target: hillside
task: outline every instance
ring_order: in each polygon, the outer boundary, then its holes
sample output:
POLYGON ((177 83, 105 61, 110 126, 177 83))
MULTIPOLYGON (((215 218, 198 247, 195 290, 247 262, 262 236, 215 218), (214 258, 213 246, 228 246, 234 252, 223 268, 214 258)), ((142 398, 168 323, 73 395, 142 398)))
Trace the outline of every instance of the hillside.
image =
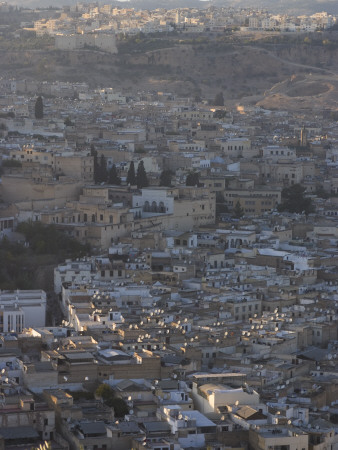
POLYGON ((337 104, 338 44, 337 33, 332 33, 328 36, 300 37, 286 36, 248 36, 244 37, 237 35, 216 37, 200 36, 193 38, 184 36, 150 37, 140 36, 119 43, 119 54, 113 55, 93 50, 84 50, 73 52, 66 52, 53 49, 49 40, 43 49, 29 48, 0 48, 0 76, 6 74, 18 78, 69 81, 85 81, 91 86, 111 86, 131 92, 144 90, 173 92, 183 96, 201 96, 205 98, 212 98, 221 90, 229 103, 240 98, 242 102, 259 103, 266 106, 279 97, 286 108, 288 103, 297 103, 297 98, 302 97, 311 103, 313 96, 319 102, 329 101, 329 107, 335 108, 337 104))

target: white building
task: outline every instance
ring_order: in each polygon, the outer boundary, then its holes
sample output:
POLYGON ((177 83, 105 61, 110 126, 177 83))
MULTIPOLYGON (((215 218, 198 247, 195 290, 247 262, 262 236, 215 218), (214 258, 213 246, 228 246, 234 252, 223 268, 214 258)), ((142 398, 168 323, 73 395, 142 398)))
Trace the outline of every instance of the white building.
POLYGON ((152 212, 170 214, 174 213, 174 190, 166 188, 150 188, 148 189, 142 189, 142 193, 139 195, 133 195, 133 207, 142 207, 145 212, 152 212))
POLYGON ((192 397, 197 408, 200 412, 208 414, 209 413, 217 413, 219 406, 240 404, 241 405, 258 405, 260 401, 259 394, 251 388, 232 388, 228 386, 217 384, 209 383, 201 386, 197 386, 197 383, 193 383, 192 397))
POLYGON ((46 306, 46 293, 41 290, 19 290, 15 291, 4 291, 0 292, 0 332, 21 332, 23 328, 34 327, 41 327, 45 326, 46 306))
POLYGON ((94 269, 93 265, 91 261, 70 261, 63 264, 61 264, 54 269, 54 291, 56 294, 60 294, 62 290, 62 284, 67 282, 70 283, 79 284, 88 282, 94 279, 96 273, 94 269))

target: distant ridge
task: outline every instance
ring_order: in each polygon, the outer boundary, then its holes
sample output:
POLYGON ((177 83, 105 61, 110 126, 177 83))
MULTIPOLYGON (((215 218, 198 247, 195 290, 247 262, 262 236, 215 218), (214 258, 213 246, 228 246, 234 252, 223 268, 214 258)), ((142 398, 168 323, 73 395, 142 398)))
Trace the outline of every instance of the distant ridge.
MULTIPOLYGON (((203 0, 140 0, 120 1, 116 0, 114 1, 101 1, 98 3, 103 4, 107 3, 118 6, 124 6, 148 9, 164 8, 169 9, 182 7, 192 7, 205 8, 211 5, 218 6, 230 6, 238 8, 245 8, 266 9, 271 12, 295 14, 312 14, 317 12, 326 11, 330 14, 338 15, 338 0, 203 0)), ((33 8, 38 7, 47 7, 52 6, 61 8, 65 5, 74 5, 78 0, 7 0, 7 3, 21 7, 33 8)), ((90 2, 90 0, 81 0, 84 2, 90 2)))

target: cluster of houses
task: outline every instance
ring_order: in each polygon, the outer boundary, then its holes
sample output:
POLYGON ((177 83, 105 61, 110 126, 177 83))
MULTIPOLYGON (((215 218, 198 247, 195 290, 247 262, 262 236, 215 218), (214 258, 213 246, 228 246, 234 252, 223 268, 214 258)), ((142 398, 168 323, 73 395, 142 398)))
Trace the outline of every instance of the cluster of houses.
MULTIPOLYGON (((324 11, 310 15, 277 14, 262 10, 247 8, 222 7, 210 6, 203 8, 184 7, 173 9, 158 8, 150 10, 114 6, 95 3, 77 3, 71 6, 65 6, 61 8, 49 9, 21 10, 21 13, 27 12, 34 13, 27 16, 27 20, 23 21, 17 33, 33 33, 37 36, 49 35, 55 37, 55 48, 62 50, 72 50, 88 48, 96 48, 111 53, 117 53, 116 40, 116 34, 133 35, 140 33, 159 33, 178 32, 191 34, 211 32, 218 33, 236 29, 241 33, 256 31, 301 32, 309 32, 328 29, 336 23, 336 17, 324 11)), ((14 9, 4 1, 0 5, 0 11, 7 13, 14 9)))
POLYGON ((338 256, 337 207, 338 128, 334 110, 286 112, 244 107, 227 108, 163 92, 122 93, 110 88, 93 90, 83 83, 36 83, 2 78, 0 102, 0 150, 2 170, 0 189, 0 233, 11 240, 17 224, 28 220, 54 225, 75 239, 91 245, 92 254, 82 259, 65 261, 54 269, 54 294, 63 318, 62 323, 46 323, 47 298, 45 291, 0 291, 0 449, 35 448, 47 441, 55 449, 155 449, 332 450, 338 447, 337 421, 338 411, 337 260, 338 256), (304 196, 314 204, 313 213, 278 212, 283 190, 300 184, 305 188, 304 196), (123 413, 95 393, 99 384, 105 384, 124 407, 123 413), (142 161, 149 186, 128 182, 132 166, 136 173, 142 161), (36 95, 43 96, 43 117, 35 118, 36 95), (96 179, 99 165, 107 174, 114 173, 114 181, 96 179))

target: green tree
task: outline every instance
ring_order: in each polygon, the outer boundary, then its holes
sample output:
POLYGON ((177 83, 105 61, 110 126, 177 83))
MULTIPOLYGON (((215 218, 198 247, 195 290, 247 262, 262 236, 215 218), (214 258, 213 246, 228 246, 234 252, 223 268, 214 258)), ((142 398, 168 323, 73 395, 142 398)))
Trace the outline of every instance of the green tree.
POLYGON ((229 211, 227 205, 225 205, 225 199, 223 194, 222 193, 222 192, 217 191, 216 194, 216 217, 223 213, 228 213, 229 211))
POLYGON ((108 174, 108 183, 114 185, 120 185, 121 183, 121 179, 118 174, 115 164, 113 164, 108 174))
POLYGON ((238 218, 238 219, 242 217, 244 215, 244 211, 242 207, 241 206, 239 201, 237 201, 233 210, 233 217, 238 218))
POLYGON ((22 163, 20 161, 16 160, 8 159, 10 160, 4 160, 2 163, 2 167, 22 167, 22 163))
POLYGON ((74 124, 71 120, 69 116, 64 120, 65 127, 66 126, 74 126, 74 124))
POLYGON ((121 418, 119 417, 124 417, 125 415, 129 413, 129 408, 125 401, 121 398, 119 397, 117 397, 113 399, 112 404, 111 406, 114 408, 115 416, 121 418))
POLYGON ((128 406, 122 398, 115 396, 115 392, 108 384, 102 384, 96 389, 95 394, 96 396, 102 399, 103 402, 108 406, 114 408, 115 416, 118 417, 123 417, 128 414, 129 410, 128 406))
POLYGON ((218 119, 222 119, 226 117, 226 111, 219 109, 217 111, 216 109, 213 115, 214 118, 218 119))
POLYGON ((287 211, 291 213, 304 213, 307 215, 312 212, 314 212, 314 206, 312 202, 311 198, 305 196, 305 188, 299 184, 295 184, 282 190, 282 201, 278 208, 279 211, 287 211))
POLYGON ((199 179, 199 172, 189 172, 186 178, 186 186, 200 186, 199 179))
POLYGON ((160 186, 172 187, 171 186, 171 184, 173 173, 171 170, 163 170, 160 175, 160 186))
POLYGON ((42 97, 40 96, 38 96, 35 103, 35 118, 38 119, 42 119, 44 115, 44 110, 42 97))
POLYGON ((40 222, 22 222, 17 226, 17 231, 25 235, 25 238, 28 243, 30 248, 34 253, 39 254, 69 255, 73 255, 77 257, 82 256, 88 252, 88 248, 79 243, 79 242, 60 231, 53 225, 45 225, 40 222))
POLYGON ((317 184, 315 194, 320 198, 324 199, 328 199, 330 195, 328 194, 330 193, 326 192, 323 186, 324 185, 317 184))
POLYGON ((128 185, 134 185, 136 184, 136 180, 135 169, 134 163, 135 162, 131 161, 129 167, 127 175, 127 179, 126 180, 128 185))
POLYGON ((136 177, 136 181, 137 187, 140 189, 149 186, 149 182, 147 176, 144 166, 143 160, 141 160, 138 165, 136 177))
POLYGON ((111 398, 114 397, 114 390, 107 384, 104 383, 99 386, 98 387, 95 392, 95 395, 100 398, 105 402, 106 400, 111 398))
POLYGON ((215 96, 213 104, 216 106, 224 106, 224 99, 223 92, 220 92, 215 96))
POLYGON ((94 178, 94 183, 98 183, 100 174, 99 173, 99 166, 98 161, 97 152, 93 144, 91 146, 91 156, 93 156, 93 160, 94 178))
POLYGON ((99 181, 100 183, 104 183, 107 182, 108 176, 106 159, 104 155, 102 153, 101 155, 99 165, 99 181))

